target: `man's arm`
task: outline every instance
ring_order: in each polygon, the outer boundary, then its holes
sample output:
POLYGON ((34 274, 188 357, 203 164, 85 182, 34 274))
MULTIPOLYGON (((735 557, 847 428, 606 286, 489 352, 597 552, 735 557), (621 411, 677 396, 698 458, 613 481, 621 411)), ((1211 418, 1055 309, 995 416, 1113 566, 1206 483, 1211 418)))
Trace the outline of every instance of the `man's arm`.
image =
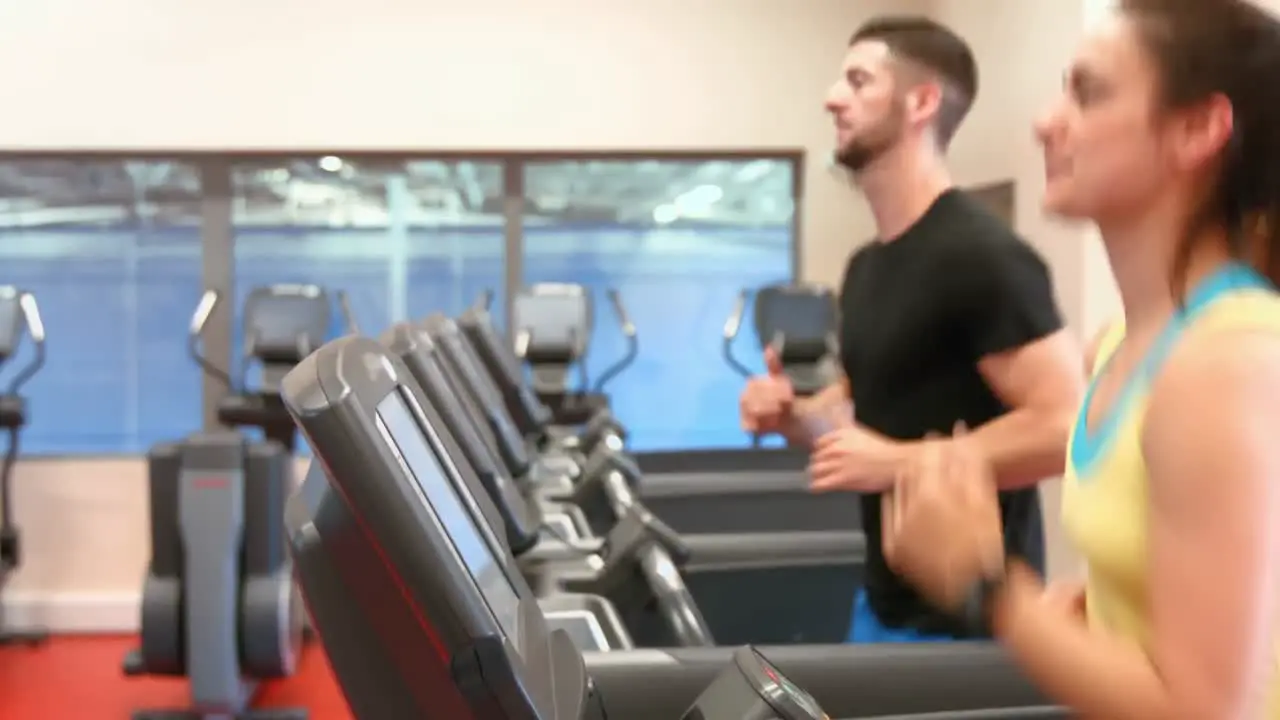
POLYGON ((1022 241, 984 245, 972 258, 966 278, 971 303, 966 307, 978 372, 1009 411, 974 430, 970 437, 994 466, 998 487, 1009 489, 1029 486, 1063 471, 1069 435, 1084 392, 1084 378, 1080 370, 1084 361, 1079 346, 1065 329, 1056 302, 1049 270, 1036 252, 1022 241))
POLYGON ((995 468, 998 487, 1008 489, 1028 486, 1063 472, 1067 443, 1083 392, 1084 382, 1080 372, 1080 351, 1066 329, 1053 334, 1017 348, 985 356, 978 361, 979 372, 1009 411, 972 432, 970 438, 978 446, 995 468))
POLYGON ((978 372, 1009 411, 971 431, 970 438, 992 463, 1000 489, 1026 487, 1063 471, 1066 445, 1084 390, 1081 350, 1063 326, 1047 266, 1029 245, 1011 240, 1007 242, 978 242, 971 248, 959 250, 967 254, 955 263, 957 298, 978 372))

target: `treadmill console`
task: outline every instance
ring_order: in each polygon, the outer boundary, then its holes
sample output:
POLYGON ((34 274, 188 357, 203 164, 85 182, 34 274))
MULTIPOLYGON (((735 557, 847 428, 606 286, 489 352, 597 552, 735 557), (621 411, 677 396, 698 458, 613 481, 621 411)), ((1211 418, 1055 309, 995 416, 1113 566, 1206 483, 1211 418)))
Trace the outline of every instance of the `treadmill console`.
POLYGON ((707 687, 684 715, 682 720, 830 720, 828 715, 821 709, 813 697, 790 682, 753 647, 747 646, 735 651, 731 664, 707 687))

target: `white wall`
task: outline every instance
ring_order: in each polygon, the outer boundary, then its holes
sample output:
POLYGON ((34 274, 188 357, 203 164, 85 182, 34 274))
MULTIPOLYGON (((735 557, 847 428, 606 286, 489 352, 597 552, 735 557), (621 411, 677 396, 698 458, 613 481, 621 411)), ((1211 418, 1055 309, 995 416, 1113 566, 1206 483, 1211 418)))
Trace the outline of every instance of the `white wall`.
MULTIPOLYGON (((874 13, 922 11, 927 0, 694 0, 543 0, 414 0, 288 0, 155 3, 147 0, 43 0, 0 4, 0 67, 5 71, 0 150, 29 149, 507 150, 804 149, 809 158, 803 216, 805 277, 835 282, 854 243, 872 235, 864 209, 849 190, 826 175, 823 161, 834 136, 820 105, 854 27, 874 13)), ((6 604, 19 609, 10 620, 82 629, 129 627, 136 619, 136 598, 147 553, 145 471, 142 460, 26 462, 19 467, 15 503, 26 546, 26 566, 11 585, 6 604)))

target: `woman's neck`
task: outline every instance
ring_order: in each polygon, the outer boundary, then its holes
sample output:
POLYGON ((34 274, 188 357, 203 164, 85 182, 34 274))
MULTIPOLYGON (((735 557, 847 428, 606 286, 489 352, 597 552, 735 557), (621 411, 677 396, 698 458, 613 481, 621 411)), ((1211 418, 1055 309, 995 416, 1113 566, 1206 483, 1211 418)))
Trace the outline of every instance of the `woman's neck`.
POLYGON ((1099 228, 1123 305, 1126 325, 1136 331, 1162 325, 1185 295, 1186 291, 1231 259, 1224 232, 1218 229, 1207 230, 1190 241, 1194 244, 1182 267, 1178 267, 1179 248, 1184 240, 1184 222, 1178 214, 1153 212, 1124 222, 1100 223, 1099 228), (1181 270, 1178 284, 1174 285, 1175 269, 1181 270))

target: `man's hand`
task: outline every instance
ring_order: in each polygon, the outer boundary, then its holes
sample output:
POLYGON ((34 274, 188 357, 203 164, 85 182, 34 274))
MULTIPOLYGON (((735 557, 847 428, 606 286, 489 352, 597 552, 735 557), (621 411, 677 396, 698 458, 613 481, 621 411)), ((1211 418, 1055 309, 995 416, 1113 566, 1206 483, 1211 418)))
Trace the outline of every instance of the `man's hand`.
POLYGON ((810 489, 815 492, 847 491, 866 492, 880 492, 891 487, 908 455, 908 446, 886 438, 855 424, 850 420, 848 425, 827 432, 815 441, 809 469, 811 477, 810 489))
POLYGON ((785 431, 791 421, 796 398, 791 381, 784 373, 781 361, 776 351, 771 347, 764 352, 767 374, 750 378, 740 398, 740 417, 743 430, 756 434, 765 434, 785 431))

